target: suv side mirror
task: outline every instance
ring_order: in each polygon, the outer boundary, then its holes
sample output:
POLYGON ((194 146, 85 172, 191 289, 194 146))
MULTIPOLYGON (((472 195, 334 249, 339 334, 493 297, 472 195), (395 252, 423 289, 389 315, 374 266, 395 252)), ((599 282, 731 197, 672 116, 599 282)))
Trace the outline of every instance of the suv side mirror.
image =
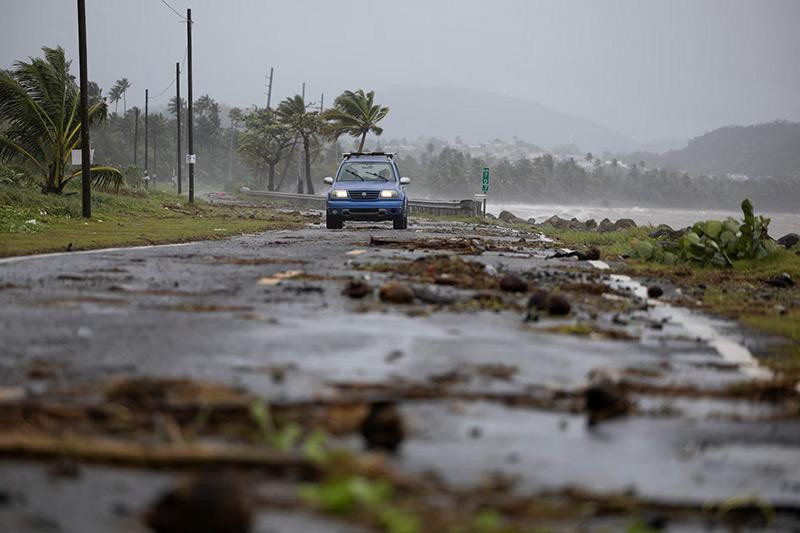
POLYGON ((333 183, 333 178, 331 177, 325 177, 323 180, 325 184, 332 185, 333 183))
POLYGON ((400 180, 400 184, 402 185, 406 185, 410 183, 410 178, 406 177, 401 177, 400 180))

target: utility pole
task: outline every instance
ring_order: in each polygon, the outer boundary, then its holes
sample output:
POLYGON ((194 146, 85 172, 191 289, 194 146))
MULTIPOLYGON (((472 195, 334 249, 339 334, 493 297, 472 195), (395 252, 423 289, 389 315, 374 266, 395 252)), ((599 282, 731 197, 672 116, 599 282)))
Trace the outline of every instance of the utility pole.
MULTIPOLYGON (((145 176, 149 177, 149 170, 148 131, 148 116, 149 112, 148 108, 149 102, 149 91, 147 88, 145 91, 145 109, 144 132, 144 166, 145 176)), ((149 180, 145 182, 145 187, 149 186, 148 185, 149 180)))
POLYGON ((228 173, 228 182, 230 182, 232 177, 232 159, 233 149, 234 129, 234 125, 232 120, 231 123, 229 139, 229 150, 228 173))
POLYGON ((158 145, 158 141, 159 135, 154 132, 154 158, 153 156, 154 173, 152 179, 153 187, 155 191, 156 186, 157 172, 157 163, 158 145))
POLYGON ((302 84, 302 93, 301 95, 304 102, 305 100, 305 90, 306 84, 304 81, 302 84))
POLYGON ((133 165, 136 166, 138 159, 138 136, 139 114, 139 107, 134 108, 135 113, 134 144, 134 152, 133 165))
POLYGON ((321 94, 320 106, 319 110, 320 114, 323 112, 324 106, 324 93, 321 94))
POLYGON ((187 58, 188 64, 187 81, 188 85, 187 92, 187 110, 188 134, 187 138, 188 144, 189 182, 189 203, 194 203, 194 170, 195 156, 193 148, 193 101, 192 86, 192 28, 191 9, 187 9, 187 58))
POLYGON ((180 105, 181 101, 180 96, 180 63, 176 61, 176 113, 177 135, 176 147, 177 163, 177 191, 180 195, 182 191, 182 178, 181 174, 182 170, 181 153, 181 120, 180 105))
POLYGON ((85 7, 85 0, 77 0, 78 12, 78 24, 80 75, 80 104, 81 126, 81 155, 82 177, 82 217, 91 218, 90 159, 90 148, 88 106, 88 85, 85 7))
POLYGON ((271 102, 271 98, 273 82, 274 68, 270 66, 269 82, 268 86, 267 99, 267 109, 270 109, 271 102))

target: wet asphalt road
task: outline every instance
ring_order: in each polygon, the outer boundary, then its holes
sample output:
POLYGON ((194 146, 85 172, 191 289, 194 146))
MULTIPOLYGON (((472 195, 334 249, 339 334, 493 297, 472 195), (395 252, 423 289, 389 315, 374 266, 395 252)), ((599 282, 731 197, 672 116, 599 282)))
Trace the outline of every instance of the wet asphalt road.
MULTIPOLYGON (((327 231, 317 224, 297 231, 277 231, 214 242, 45 256, 0 262, 0 384, 6 391, 21 387, 32 396, 122 375, 177 376, 232 384, 274 401, 335 397, 340 383, 422 382, 454 371, 467 376, 454 386, 475 392, 571 391, 585 385, 591 372, 623 372, 632 368, 658 385, 679 384, 715 389, 751 377, 690 327, 671 321, 653 328, 659 310, 643 310, 626 315, 627 328, 639 340, 617 340, 541 332, 524 325, 517 311, 457 312, 445 309, 411 314, 406 306, 358 303, 340 294, 347 277, 364 275, 353 264, 404 261, 444 251, 418 249, 413 251, 369 246, 371 236, 392 239, 452 238, 475 229, 457 224, 418 224, 406 232, 396 232, 383 225, 358 224, 342 231, 327 231), (483 375, 479 368, 497 363, 515 368, 510 380, 483 375), (58 369, 56 378, 41 379, 28 369, 45 363, 58 369), (275 368, 281 369, 282 379, 275 380, 275 368)), ((739 400, 663 397, 643 394, 635 399, 640 413, 588 428, 584 415, 545 409, 510 407, 487 401, 420 400, 403 403, 402 410, 412 430, 396 462, 413 471, 431 470, 456 485, 471 485, 499 472, 516 479, 522 492, 578 486, 601 492, 628 490, 652 500, 697 504, 750 494, 781 506, 800 507, 800 423, 796 420, 770 420, 774 406, 739 400)), ((464 257, 497 269, 527 273, 568 269, 599 275, 593 267, 568 260, 545 260, 543 250, 521 244, 522 257, 490 253, 464 257)), ((4 461, 0 470, 0 485, 20 475, 36 480, 35 467, 4 461)), ((728 323, 694 317, 732 343, 741 340, 728 323)), ((484 238, 498 242, 516 242, 521 234, 498 230, 484 238)), ((18 519, 18 511, 0 505, 0 525, 18 519)), ((569 323, 589 312, 578 308, 572 318, 548 321, 541 325, 569 323)), ((396 275, 369 273, 374 285, 396 275)), ((27 491, 55 490, 29 480, 27 491)), ((599 312, 592 320, 610 324, 611 317, 599 312)), ((79 531, 69 520, 61 527, 79 531)))

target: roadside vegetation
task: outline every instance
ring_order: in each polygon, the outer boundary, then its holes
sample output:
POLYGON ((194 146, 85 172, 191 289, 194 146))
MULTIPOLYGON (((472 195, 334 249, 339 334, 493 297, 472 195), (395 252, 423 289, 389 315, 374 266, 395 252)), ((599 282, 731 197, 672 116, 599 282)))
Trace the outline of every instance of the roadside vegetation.
MULTIPOLYGON (((43 56, 16 62, 11 70, 0 70, 0 256, 217 238, 240 233, 301 226, 305 221, 302 216, 278 211, 215 206, 202 203, 189 204, 180 196, 169 192, 176 184, 164 180, 185 148, 176 145, 173 138, 179 112, 184 113, 185 102, 173 98, 166 109, 176 117, 171 121, 159 112, 147 117, 148 146, 139 140, 146 135, 138 107, 127 108, 127 96, 132 86, 126 77, 116 81, 105 99, 100 86, 89 83, 89 116, 94 160, 104 163, 92 166, 92 220, 82 219, 78 188, 81 167, 72 164, 72 153, 80 148, 79 89, 62 48, 42 48, 43 56), (150 191, 142 178, 145 173, 150 177, 150 191), (114 107, 109 115, 109 101, 114 107)), ((374 103, 374 93, 359 90, 342 93, 328 111, 299 95, 286 98, 276 108, 229 109, 229 131, 223 131, 220 105, 207 94, 194 101, 195 140, 201 163, 196 167, 198 182, 233 185, 234 170, 255 172, 255 185, 279 190, 288 175, 296 175, 296 192, 315 194, 313 163, 323 155, 327 164, 335 165, 340 156, 339 136, 352 135, 362 147, 368 131, 377 136, 383 131, 377 124, 390 110, 374 103), (333 141, 327 151, 322 150, 327 140, 333 141)))
POLYGON ((178 242, 202 239, 215 239, 248 232, 301 227, 308 220, 297 213, 249 208, 215 206, 199 200, 192 206, 181 197, 173 193, 124 189, 116 193, 94 191, 92 199, 93 218, 88 220, 81 218, 81 201, 77 189, 67 189, 63 195, 44 194, 34 185, 0 183, 0 256, 24 255, 37 253, 178 242))
POLYGON ((684 232, 665 227, 635 226, 608 231, 581 229, 565 220, 557 227, 547 223, 531 224, 510 214, 506 219, 457 216, 431 216, 430 219, 497 226, 526 231, 536 229, 553 240, 552 248, 572 248, 584 254, 591 250, 609 264, 612 272, 647 280, 652 284, 671 285, 680 291, 674 298, 674 304, 694 308, 736 321, 746 328, 758 333, 759 341, 752 348, 763 364, 795 380, 800 380, 800 290, 800 244, 784 248, 768 237, 769 219, 755 214, 749 200, 743 200, 743 220, 700 221, 684 232), (665 254, 672 250, 672 256, 665 261, 665 254))

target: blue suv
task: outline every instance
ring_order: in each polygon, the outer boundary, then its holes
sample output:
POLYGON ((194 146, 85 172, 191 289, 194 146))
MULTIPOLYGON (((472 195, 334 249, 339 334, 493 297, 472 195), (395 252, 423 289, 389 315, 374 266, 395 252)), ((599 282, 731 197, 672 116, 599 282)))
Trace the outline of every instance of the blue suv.
POLYGON ((327 177, 323 180, 331 186, 326 198, 326 225, 328 229, 342 229, 344 220, 371 221, 379 221, 392 220, 394 229, 407 229, 408 202, 405 187, 411 180, 406 177, 401 177, 393 158, 395 154, 382 152, 369 152, 365 153, 344 153, 335 178, 327 177))

